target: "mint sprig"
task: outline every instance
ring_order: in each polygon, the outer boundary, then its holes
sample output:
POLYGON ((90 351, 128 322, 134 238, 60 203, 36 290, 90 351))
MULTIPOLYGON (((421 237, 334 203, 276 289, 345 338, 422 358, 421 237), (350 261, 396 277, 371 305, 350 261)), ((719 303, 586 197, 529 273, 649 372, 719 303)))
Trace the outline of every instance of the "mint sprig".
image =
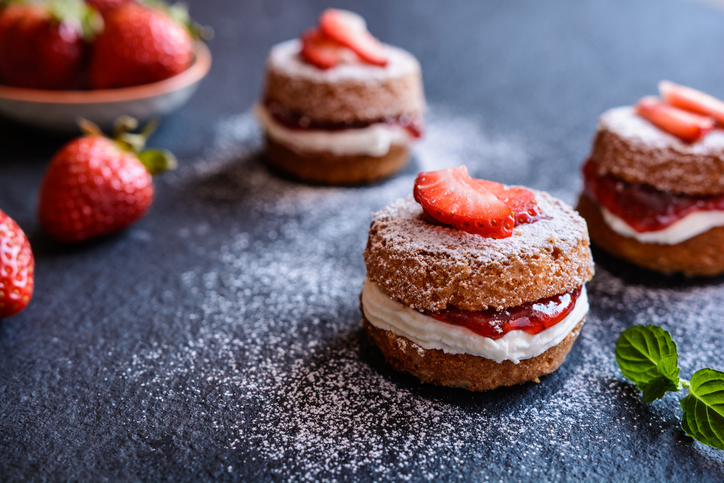
POLYGON ((623 332, 616 343, 616 358, 620 369, 624 376, 636 384, 643 392, 643 400, 647 403, 662 398, 667 391, 677 391, 681 389, 679 382, 678 354, 676 345, 668 332, 658 326, 634 326, 623 332))
POLYGON ((678 355, 677 347, 669 332, 656 325, 630 327, 619 336, 615 351, 617 363, 624 376, 636 384, 643 393, 643 400, 648 403, 663 397, 666 392, 677 392, 685 386, 688 390, 688 395, 680 401, 683 413, 682 427, 687 434, 702 443, 720 449, 724 450, 724 372, 706 368, 696 372, 690 380, 679 378, 678 355))
POLYGON ((686 433, 703 443, 724 450, 724 372, 706 368, 696 372, 687 386, 689 390, 689 395, 680 401, 684 417, 682 421, 682 426, 686 433))

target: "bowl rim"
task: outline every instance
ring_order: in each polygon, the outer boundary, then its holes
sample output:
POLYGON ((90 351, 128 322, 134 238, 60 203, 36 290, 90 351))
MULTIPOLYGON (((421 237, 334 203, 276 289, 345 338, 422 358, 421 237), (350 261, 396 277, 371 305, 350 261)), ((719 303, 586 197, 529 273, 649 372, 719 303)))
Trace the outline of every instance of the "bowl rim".
POLYGON ((195 61, 188 69, 172 77, 157 82, 124 88, 77 91, 60 91, 32 89, 0 85, 0 99, 12 101, 49 104, 95 104, 118 103, 146 99, 181 90, 198 82, 208 74, 212 60, 211 53, 207 45, 200 41, 195 41, 195 61))

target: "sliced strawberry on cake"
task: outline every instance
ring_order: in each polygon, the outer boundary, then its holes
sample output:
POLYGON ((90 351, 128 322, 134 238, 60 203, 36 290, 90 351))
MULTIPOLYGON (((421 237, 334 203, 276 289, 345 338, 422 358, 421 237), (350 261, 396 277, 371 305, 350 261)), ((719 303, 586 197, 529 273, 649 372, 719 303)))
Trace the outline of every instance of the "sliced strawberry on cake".
POLYGON ((712 118, 689 112, 667 104, 655 97, 651 96, 643 97, 636 105, 635 108, 638 115, 647 120, 659 128, 687 142, 693 142, 701 139, 710 131, 714 128, 715 123, 712 118))
POLYGON ((351 63, 357 59, 357 55, 351 50, 326 36, 318 29, 309 29, 303 33, 301 38, 302 44, 301 55, 309 62, 322 69, 329 69, 342 62, 351 63))
POLYGON ((493 238, 505 238, 511 236, 515 223, 514 215, 510 207, 485 188, 475 182, 469 175, 465 166, 421 173, 416 178, 413 194, 416 201, 421 204, 426 213, 442 223, 450 225, 467 232, 493 238))
POLYGON ((499 199, 510 207, 514 214, 516 225, 533 222, 538 220, 545 216, 536 201, 535 196, 532 192, 524 188, 518 187, 509 187, 499 183, 487 180, 473 179, 474 182, 495 195, 499 199))
POLYGON ((416 201, 421 204, 426 214, 439 222, 467 232, 493 238, 506 238, 512 235, 515 226, 540 220, 544 215, 532 192, 522 187, 508 187, 498 182, 471 178, 465 165, 460 167, 420 173, 416 179, 413 193, 416 201))
POLYGON ((659 91, 664 101, 673 106, 691 112, 714 118, 720 125, 724 125, 724 101, 723 101, 701 91, 667 81, 661 81, 659 84, 659 91))
POLYGON ((383 66, 387 65, 388 59, 383 45, 367 30, 366 23, 362 17, 355 13, 349 11, 330 8, 324 11, 319 20, 320 29, 326 36, 347 47, 352 50, 366 62, 376 65, 383 66))

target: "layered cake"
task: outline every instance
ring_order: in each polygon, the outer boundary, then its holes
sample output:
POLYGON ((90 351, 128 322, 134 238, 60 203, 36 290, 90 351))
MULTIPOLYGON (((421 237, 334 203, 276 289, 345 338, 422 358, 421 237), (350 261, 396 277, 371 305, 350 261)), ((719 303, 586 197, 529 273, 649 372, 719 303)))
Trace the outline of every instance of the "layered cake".
POLYGON ((372 344, 377 346, 395 369, 407 372, 425 382, 480 391, 532 381, 555 370, 562 364, 583 326, 589 308, 585 284, 593 276, 593 264, 585 221, 569 206, 545 193, 471 178, 463 167, 420 173, 415 184, 414 195, 395 201, 374 215, 364 256, 368 274, 361 295, 362 322, 372 344))
POLYGON ((367 31, 364 20, 355 13, 328 8, 320 17, 318 27, 305 31, 301 38, 284 42, 273 47, 268 57, 263 98, 255 109, 266 135, 266 158, 272 167, 292 177, 308 182, 338 185, 366 183, 390 176, 405 165, 409 156, 411 143, 421 136, 425 104, 419 63, 413 55, 399 48, 382 44, 367 31))
POLYGON ((591 155, 583 168, 585 190, 579 201, 578 210, 587 221, 592 241, 605 250, 634 264, 658 271, 710 276, 724 273, 724 185, 724 131, 716 126, 724 120, 724 103, 696 90, 664 81, 660 85, 661 98, 645 97, 633 107, 620 107, 609 110, 600 117, 591 155))

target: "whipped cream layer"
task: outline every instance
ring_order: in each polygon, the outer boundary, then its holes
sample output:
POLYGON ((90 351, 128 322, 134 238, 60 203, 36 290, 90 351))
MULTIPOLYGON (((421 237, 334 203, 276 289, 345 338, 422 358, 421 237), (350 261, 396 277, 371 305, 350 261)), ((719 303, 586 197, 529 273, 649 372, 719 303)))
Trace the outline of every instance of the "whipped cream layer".
POLYGON ((481 336, 464 327, 444 323, 411 308, 395 300, 382 290, 377 283, 365 279, 361 297, 365 318, 377 328, 391 331, 410 340, 425 349, 437 349, 454 354, 463 353, 490 359, 499 363, 508 360, 516 364, 523 360, 535 357, 562 342, 568 335, 584 318, 589 309, 585 285, 582 289, 573 309, 568 316, 553 326, 537 334, 530 334, 521 330, 513 330, 496 340, 481 336))
POLYGON ((665 228, 661 230, 646 232, 639 232, 625 221, 612 213, 604 207, 599 205, 604 220, 610 229, 623 236, 634 239, 642 243, 647 243, 667 245, 674 245, 680 243, 719 226, 724 226, 724 211, 713 210, 709 211, 699 211, 691 213, 665 228))
POLYGON ((255 108, 256 115, 263 126, 268 136, 275 141, 297 151, 314 152, 329 152, 337 156, 352 155, 365 155, 378 157, 386 155, 393 145, 408 146, 413 140, 411 134, 403 126, 386 123, 377 123, 361 128, 335 130, 291 129, 276 121, 263 105, 257 104, 255 108))

